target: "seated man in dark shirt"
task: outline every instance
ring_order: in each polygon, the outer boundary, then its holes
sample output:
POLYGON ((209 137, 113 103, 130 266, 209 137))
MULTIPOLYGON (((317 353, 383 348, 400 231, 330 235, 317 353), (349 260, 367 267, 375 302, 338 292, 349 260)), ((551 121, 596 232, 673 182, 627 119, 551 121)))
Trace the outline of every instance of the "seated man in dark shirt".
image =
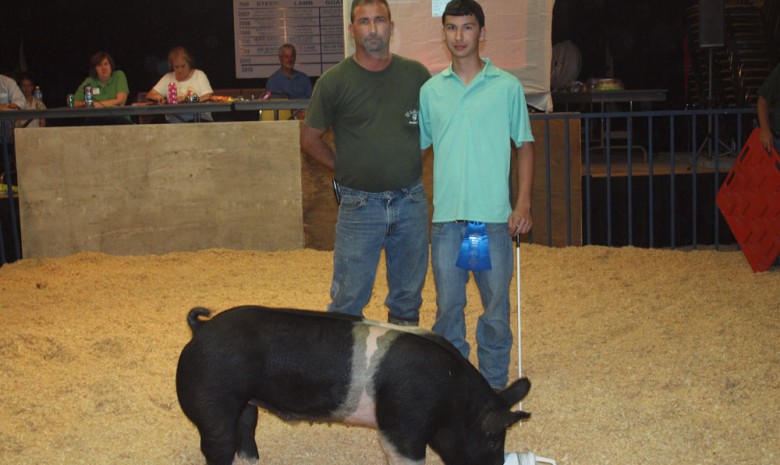
POLYGON ((267 91, 271 92, 271 98, 306 99, 310 99, 312 92, 312 85, 308 76, 304 73, 294 69, 296 61, 296 48, 291 44, 285 44, 280 47, 279 51, 280 69, 271 75, 266 84, 267 91))

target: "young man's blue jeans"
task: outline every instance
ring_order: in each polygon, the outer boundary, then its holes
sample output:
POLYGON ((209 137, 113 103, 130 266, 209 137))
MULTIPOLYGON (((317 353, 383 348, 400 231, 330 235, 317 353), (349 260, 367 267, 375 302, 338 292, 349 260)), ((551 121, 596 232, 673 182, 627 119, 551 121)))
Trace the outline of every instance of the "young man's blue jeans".
POLYGON ((340 186, 341 202, 339 209, 334 250, 334 271, 331 289, 332 302, 328 305, 328 311, 362 316, 363 309, 370 299, 382 248, 385 249, 387 280, 389 291, 385 303, 389 309, 389 321, 416 325, 419 320, 419 309, 422 303, 421 294, 428 266, 428 208, 424 187, 420 181, 411 186, 400 190, 374 193, 356 190, 340 186))
POLYGON ((509 292, 514 266, 512 237, 507 234, 507 223, 486 223, 490 257, 492 269, 483 271, 471 272, 455 266, 468 223, 463 222, 432 223, 431 253, 437 298, 437 314, 433 330, 446 338, 468 359, 470 348, 466 340, 466 328, 464 311, 466 306, 466 285, 472 272, 479 290, 484 311, 478 320, 476 334, 478 361, 479 370, 493 388, 506 387, 513 336, 510 326, 510 305, 509 292))

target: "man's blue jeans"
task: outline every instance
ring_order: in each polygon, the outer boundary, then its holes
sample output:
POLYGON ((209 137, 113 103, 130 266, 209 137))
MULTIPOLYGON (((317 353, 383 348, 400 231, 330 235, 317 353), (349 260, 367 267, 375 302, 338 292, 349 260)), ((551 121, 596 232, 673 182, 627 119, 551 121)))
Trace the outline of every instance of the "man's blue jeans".
POLYGON ((437 314, 433 330, 446 338, 468 359, 470 347, 466 339, 466 328, 464 312, 466 305, 466 285, 472 272, 479 291, 484 311, 478 319, 476 334, 478 362, 479 370, 493 388, 506 387, 513 336, 510 326, 510 305, 509 292, 514 266, 512 237, 507 234, 507 223, 487 223, 486 227, 492 268, 484 271, 470 272, 455 265, 468 224, 464 222, 447 222, 443 223, 432 223, 431 256, 437 296, 437 314))
POLYGON ((387 280, 389 291, 385 303, 389 309, 389 318, 416 325, 419 320, 419 309, 422 303, 422 291, 428 266, 428 209, 425 190, 420 181, 409 187, 397 191, 365 192, 340 186, 341 202, 339 209, 334 249, 334 271, 331 289, 332 302, 328 305, 328 311, 362 316, 363 309, 371 297, 382 248, 385 249, 387 280))

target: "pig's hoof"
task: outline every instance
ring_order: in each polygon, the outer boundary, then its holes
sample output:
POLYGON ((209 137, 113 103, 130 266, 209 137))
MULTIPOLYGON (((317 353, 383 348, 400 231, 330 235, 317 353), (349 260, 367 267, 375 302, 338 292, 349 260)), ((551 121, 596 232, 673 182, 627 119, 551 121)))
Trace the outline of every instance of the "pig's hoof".
POLYGON ((234 460, 232 465, 254 465, 258 463, 259 457, 246 457, 239 455, 237 455, 234 460))

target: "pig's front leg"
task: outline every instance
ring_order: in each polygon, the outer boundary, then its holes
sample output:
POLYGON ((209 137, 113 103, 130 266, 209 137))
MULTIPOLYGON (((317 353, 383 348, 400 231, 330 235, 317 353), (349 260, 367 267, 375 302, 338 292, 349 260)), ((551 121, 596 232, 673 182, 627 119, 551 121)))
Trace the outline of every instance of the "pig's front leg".
MULTIPOLYGON (((406 457, 400 454, 396 446, 382 434, 380 432, 380 444, 387 458, 389 465, 425 465, 425 450, 426 446, 423 442, 421 449, 421 455, 419 451, 415 455, 422 458, 414 459, 406 457)), ((416 449, 420 449, 419 445, 416 449)))
POLYGON ((252 404, 248 404, 244 409, 239 419, 237 431, 240 442, 238 452, 238 457, 242 459, 248 460, 253 462, 259 460, 259 455, 255 439, 255 434, 258 418, 258 408, 252 404))

